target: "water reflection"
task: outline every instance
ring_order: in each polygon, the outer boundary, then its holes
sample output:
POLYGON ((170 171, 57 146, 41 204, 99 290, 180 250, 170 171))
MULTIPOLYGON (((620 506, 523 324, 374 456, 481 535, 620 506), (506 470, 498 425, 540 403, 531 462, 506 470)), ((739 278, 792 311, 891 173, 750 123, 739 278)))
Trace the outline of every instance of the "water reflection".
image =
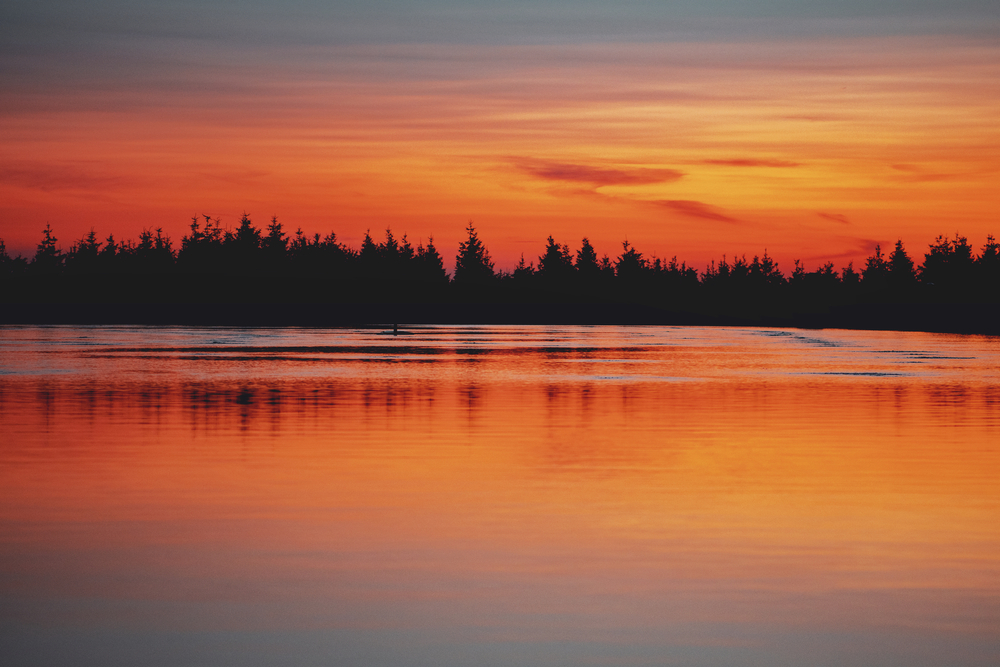
POLYGON ((0 353, 0 637, 12 664, 608 664, 994 664, 1000 654, 1000 494, 996 482, 1000 468, 1000 349, 993 339, 915 334, 652 328, 441 328, 422 330, 400 342, 362 331, 4 328, 0 353))

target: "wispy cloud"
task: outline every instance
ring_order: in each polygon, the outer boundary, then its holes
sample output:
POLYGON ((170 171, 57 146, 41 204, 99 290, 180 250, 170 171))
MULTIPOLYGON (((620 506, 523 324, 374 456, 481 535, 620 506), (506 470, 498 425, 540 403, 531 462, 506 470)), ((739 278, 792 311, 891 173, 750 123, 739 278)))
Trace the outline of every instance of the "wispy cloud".
POLYGON ((926 173, 922 174, 910 174, 896 177, 895 180, 903 181, 912 183, 931 182, 945 181, 954 179, 959 176, 955 174, 937 173, 926 173))
POLYGON ((676 181, 683 177, 685 173, 671 169, 633 168, 606 168, 584 164, 570 163, 524 158, 515 158, 512 162, 521 171, 542 180, 591 184, 596 187, 615 185, 643 185, 676 181))
POLYGON ((811 122, 829 122, 843 120, 841 117, 831 115, 809 114, 797 114, 795 115, 788 115, 783 117, 784 120, 791 120, 811 122))
POLYGON ((784 168, 799 167, 800 163, 791 161, 747 158, 735 158, 733 159, 719 159, 703 160, 704 164, 735 167, 765 167, 784 168))
POLYGON ((818 216, 824 219, 842 224, 847 225, 851 224, 849 219, 845 215, 841 214, 828 213, 822 212, 817 212, 818 216))
POLYGON ((900 181, 917 183, 922 182, 932 182, 950 180, 958 176, 954 174, 926 172, 918 165, 902 163, 888 165, 893 169, 897 171, 903 172, 903 174, 896 176, 892 176, 893 180, 900 181))
POLYGON ((45 192, 64 191, 112 191, 133 183, 136 179, 117 175, 94 174, 82 167, 74 165, 50 165, 21 163, 9 165, 0 166, 0 181, 45 192))
MULTIPOLYGON (((876 245, 881 245, 884 252, 887 245, 875 239, 863 238, 852 238, 840 237, 836 240, 842 240, 847 242, 847 248, 841 252, 837 253, 826 253, 819 255, 808 256, 802 259, 808 262, 818 262, 833 261, 847 259, 854 260, 860 254, 867 256, 873 255, 876 245)), ((860 271, 864 264, 864 260, 854 264, 854 270, 860 271)))
MULTIPOLYGON (((861 238, 856 239, 854 244, 856 249, 861 251, 866 255, 870 255, 874 254, 876 247, 880 245, 884 251, 886 244, 875 239, 861 238)), ((845 252, 845 256, 848 256, 845 252)))
POLYGON ((740 223, 741 221, 725 214, 721 212, 716 208, 702 202, 693 200, 658 200, 652 203, 658 206, 666 208, 688 217, 710 220, 729 223, 740 223))

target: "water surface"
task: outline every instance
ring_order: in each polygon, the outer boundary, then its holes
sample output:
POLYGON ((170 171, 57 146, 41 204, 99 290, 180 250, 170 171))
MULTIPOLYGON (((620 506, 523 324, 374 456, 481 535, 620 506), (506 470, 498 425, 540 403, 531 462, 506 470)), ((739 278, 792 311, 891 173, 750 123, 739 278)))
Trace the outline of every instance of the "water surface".
POLYGON ((911 333, 656 327, 427 327, 399 337, 366 330, 258 330, 116 327, 2 327, 0 336, 0 649, 10 665, 846 665, 996 665, 1000 660, 1000 339, 911 333))

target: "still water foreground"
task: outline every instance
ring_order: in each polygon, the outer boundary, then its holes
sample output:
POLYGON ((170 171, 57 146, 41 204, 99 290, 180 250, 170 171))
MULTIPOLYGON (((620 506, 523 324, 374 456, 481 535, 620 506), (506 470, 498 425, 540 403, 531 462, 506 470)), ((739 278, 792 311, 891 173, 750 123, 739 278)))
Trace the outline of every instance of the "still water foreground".
POLYGON ((5 665, 993 665, 1000 663, 1000 339, 907 333, 708 328, 522 327, 426 327, 397 337, 374 331, 162 328, 6 327, 0 331, 0 646, 5 665))

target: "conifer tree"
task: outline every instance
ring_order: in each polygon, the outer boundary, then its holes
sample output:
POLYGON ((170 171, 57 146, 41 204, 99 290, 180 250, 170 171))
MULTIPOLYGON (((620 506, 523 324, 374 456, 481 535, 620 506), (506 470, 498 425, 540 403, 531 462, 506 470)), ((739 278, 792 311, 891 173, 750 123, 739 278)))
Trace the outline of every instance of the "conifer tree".
POLYGON ((854 286, 860 284, 861 277, 854 268, 853 265, 853 261, 851 261, 843 268, 841 281, 844 286, 854 286))
POLYGON ((466 229, 468 236, 467 240, 460 243, 456 261, 454 279, 456 284, 465 286, 490 284, 495 281, 494 265, 487 249, 480 240, 471 220, 466 229))
POLYGON ((267 236, 263 238, 261 245, 271 256, 278 257, 282 256, 286 253, 289 241, 284 232, 282 224, 278 221, 277 217, 273 216, 267 230, 268 232, 267 236))
POLYGON ((913 261, 906 252, 901 239, 897 239, 893 252, 889 255, 887 266, 890 278, 893 284, 898 287, 907 287, 916 281, 916 275, 913 261))
POLYGON ((550 235, 547 239, 547 243, 545 251, 539 258, 539 265, 538 272, 542 275, 548 278, 557 279, 562 278, 572 273, 573 265, 571 256, 567 246, 555 242, 554 238, 550 235))
POLYGON ((623 252, 618 258, 615 263, 615 274, 619 280, 628 283, 633 284, 637 282, 642 278, 649 268, 648 262, 627 240, 623 242, 623 252))
POLYGON ((1000 250, 1000 246, 992 235, 988 235, 986 243, 981 250, 980 254, 976 261, 977 282, 984 297, 994 301, 1000 299, 1000 250))
POLYGON ((36 253, 31 265, 33 271, 42 274, 52 274, 57 273, 61 270, 63 263, 63 256, 57 246, 57 239, 52 232, 51 225, 47 222, 46 227, 43 231, 43 237, 36 248, 36 253))
MULTIPOLYGON (((802 285, 804 282, 806 273, 804 267, 799 259, 795 259, 793 263, 794 267, 789 280, 792 285, 802 285)), ((755 257, 753 262, 757 263, 757 258, 755 257)))
POLYGON ((874 253, 867 258, 865 267, 862 270, 862 280, 864 284, 873 287, 880 287, 884 285, 888 276, 889 270, 888 264, 881 250, 880 245, 876 245, 874 253))
POLYGON ((516 266, 512 274, 512 278, 517 282, 524 283, 534 276, 536 272, 533 263, 526 263, 522 252, 519 262, 516 266))
POLYGON ((91 228, 90 232, 73 245, 66 257, 65 262, 67 270, 74 273, 89 273, 96 270, 99 256, 99 251, 101 244, 97 239, 95 231, 91 228))
POLYGON ((584 237, 581 242, 581 246, 576 255, 575 268, 582 277, 589 278, 597 275, 599 271, 599 261, 595 250, 587 237, 584 237))
POLYGON ((433 242, 433 237, 429 237, 428 242, 426 246, 420 245, 417 250, 417 259, 420 269, 420 275, 426 282, 434 284, 446 284, 448 281, 448 276, 444 268, 443 261, 433 242))
POLYGON ((254 227, 248 215, 244 213, 240 221, 240 225, 235 233, 234 239, 238 248, 242 251, 255 251, 260 247, 261 237, 260 231, 254 227))

